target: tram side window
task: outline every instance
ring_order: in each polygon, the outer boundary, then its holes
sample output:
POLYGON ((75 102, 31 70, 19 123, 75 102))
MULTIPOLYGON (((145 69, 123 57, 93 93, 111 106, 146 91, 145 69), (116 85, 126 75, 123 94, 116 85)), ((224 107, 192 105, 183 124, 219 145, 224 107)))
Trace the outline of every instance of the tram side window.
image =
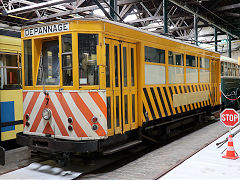
POLYGON ((188 66, 188 68, 186 68, 186 83, 198 83, 198 69, 196 68, 189 68, 192 67, 197 67, 197 58, 196 56, 186 55, 186 66, 188 66))
POLYGON ((58 39, 56 40, 48 41, 44 41, 42 44, 42 52, 41 54, 39 67, 37 81, 37 85, 59 85, 60 83, 60 76, 59 57, 59 43, 58 39))
POLYGON ((183 54, 170 51, 168 53, 169 60, 169 64, 174 65, 178 65, 183 66, 183 54))
POLYGON ((98 85, 99 83, 99 79, 97 61, 97 51, 98 39, 98 35, 94 34, 78 34, 78 45, 79 65, 79 85, 98 85))
POLYGON ((72 35, 70 34, 66 34, 68 35, 62 35, 62 72, 63 86, 72 86, 73 84, 72 66, 72 35))
POLYGON ((204 68, 209 69, 209 59, 208 58, 204 58, 200 57, 200 68, 204 68))
POLYGON ((160 63, 165 63, 165 50, 154 48, 146 46, 145 47, 145 62, 160 63))
MULTIPOLYGON (((169 66, 168 69, 168 78, 169 76, 168 80, 170 84, 183 83, 184 83, 184 68, 182 67, 169 66)), ((183 61, 184 57, 183 59, 183 54, 170 51, 168 53, 168 58, 169 58, 168 60, 170 65, 184 66, 182 65, 184 65, 183 61)))
POLYGON ((18 54, 0 54, 0 89, 20 89, 21 87, 21 68, 20 55, 18 54))
POLYGON ((197 67, 197 57, 196 56, 186 55, 186 66, 197 67))
POLYGON ((24 40, 24 74, 25 82, 25 86, 30 86, 34 85, 32 83, 32 41, 31 39, 29 40, 24 40))

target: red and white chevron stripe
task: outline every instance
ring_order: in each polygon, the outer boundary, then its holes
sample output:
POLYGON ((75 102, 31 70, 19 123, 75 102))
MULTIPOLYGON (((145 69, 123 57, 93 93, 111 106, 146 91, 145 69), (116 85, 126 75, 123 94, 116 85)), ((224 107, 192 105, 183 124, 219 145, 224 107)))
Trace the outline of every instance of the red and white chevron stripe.
POLYGON ((42 91, 24 90, 23 93, 24 134, 29 134, 34 135, 45 136, 45 134, 50 134, 56 138, 72 140, 83 140, 98 139, 102 139, 107 137, 107 118, 106 95, 106 91, 102 90, 90 91, 80 90, 82 91, 65 91, 61 92, 55 91, 47 91, 49 95, 45 95, 42 91), (44 108, 50 109, 52 113, 50 120, 44 120, 42 117, 42 112, 44 108), (98 129, 93 131, 92 127, 93 123, 92 120, 93 116, 98 118, 97 126, 98 124, 98 129), (73 121, 71 124, 68 121, 68 117, 72 117, 73 121), (68 126, 72 124, 73 130, 69 130, 68 126), (29 114, 29 120, 26 119, 26 114, 29 114), (25 124, 28 120, 28 126, 25 124))

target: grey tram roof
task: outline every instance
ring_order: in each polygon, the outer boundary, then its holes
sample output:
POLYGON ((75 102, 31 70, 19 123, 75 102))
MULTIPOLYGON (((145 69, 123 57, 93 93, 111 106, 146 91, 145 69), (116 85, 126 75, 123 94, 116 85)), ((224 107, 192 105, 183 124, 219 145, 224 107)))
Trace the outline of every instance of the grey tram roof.
POLYGON ((151 32, 126 24, 118 22, 105 19, 99 18, 70 18, 72 19, 67 19, 56 21, 49 22, 45 23, 31 25, 27 26, 23 26, 22 29, 25 29, 33 27, 40 27, 44 25, 42 24, 53 24, 63 22, 67 22, 75 20, 86 21, 101 21, 113 24, 130 29, 134 30, 148 34, 165 39, 179 43, 194 47, 200 49, 211 52, 218 54, 220 54, 220 53, 204 48, 191 44, 186 43, 179 40, 168 37, 166 37, 166 36, 151 32))

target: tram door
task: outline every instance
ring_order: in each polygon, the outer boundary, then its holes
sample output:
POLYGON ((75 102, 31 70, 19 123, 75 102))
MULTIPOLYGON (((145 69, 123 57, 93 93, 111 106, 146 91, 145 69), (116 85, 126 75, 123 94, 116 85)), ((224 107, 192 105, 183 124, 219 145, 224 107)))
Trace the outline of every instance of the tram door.
POLYGON ((115 134, 119 134, 134 129, 138 127, 137 116, 137 90, 136 67, 136 45, 128 43, 115 40, 105 39, 106 51, 106 79, 107 101, 107 111, 108 135, 110 136, 115 134))

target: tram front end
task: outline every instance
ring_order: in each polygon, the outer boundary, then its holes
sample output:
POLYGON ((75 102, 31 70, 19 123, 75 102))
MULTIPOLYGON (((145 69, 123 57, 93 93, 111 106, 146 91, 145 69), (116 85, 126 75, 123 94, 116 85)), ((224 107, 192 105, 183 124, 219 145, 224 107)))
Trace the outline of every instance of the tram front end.
POLYGON ((35 151, 59 153, 64 152, 74 152, 87 153, 99 151, 99 141, 107 138, 107 118, 106 95, 106 90, 100 86, 100 78, 101 66, 99 66, 100 56, 100 33, 91 31, 90 33, 80 31, 75 25, 74 21, 70 21, 23 28, 22 33, 23 69, 23 114, 24 132, 17 134, 17 142, 21 145, 28 146, 35 151))

